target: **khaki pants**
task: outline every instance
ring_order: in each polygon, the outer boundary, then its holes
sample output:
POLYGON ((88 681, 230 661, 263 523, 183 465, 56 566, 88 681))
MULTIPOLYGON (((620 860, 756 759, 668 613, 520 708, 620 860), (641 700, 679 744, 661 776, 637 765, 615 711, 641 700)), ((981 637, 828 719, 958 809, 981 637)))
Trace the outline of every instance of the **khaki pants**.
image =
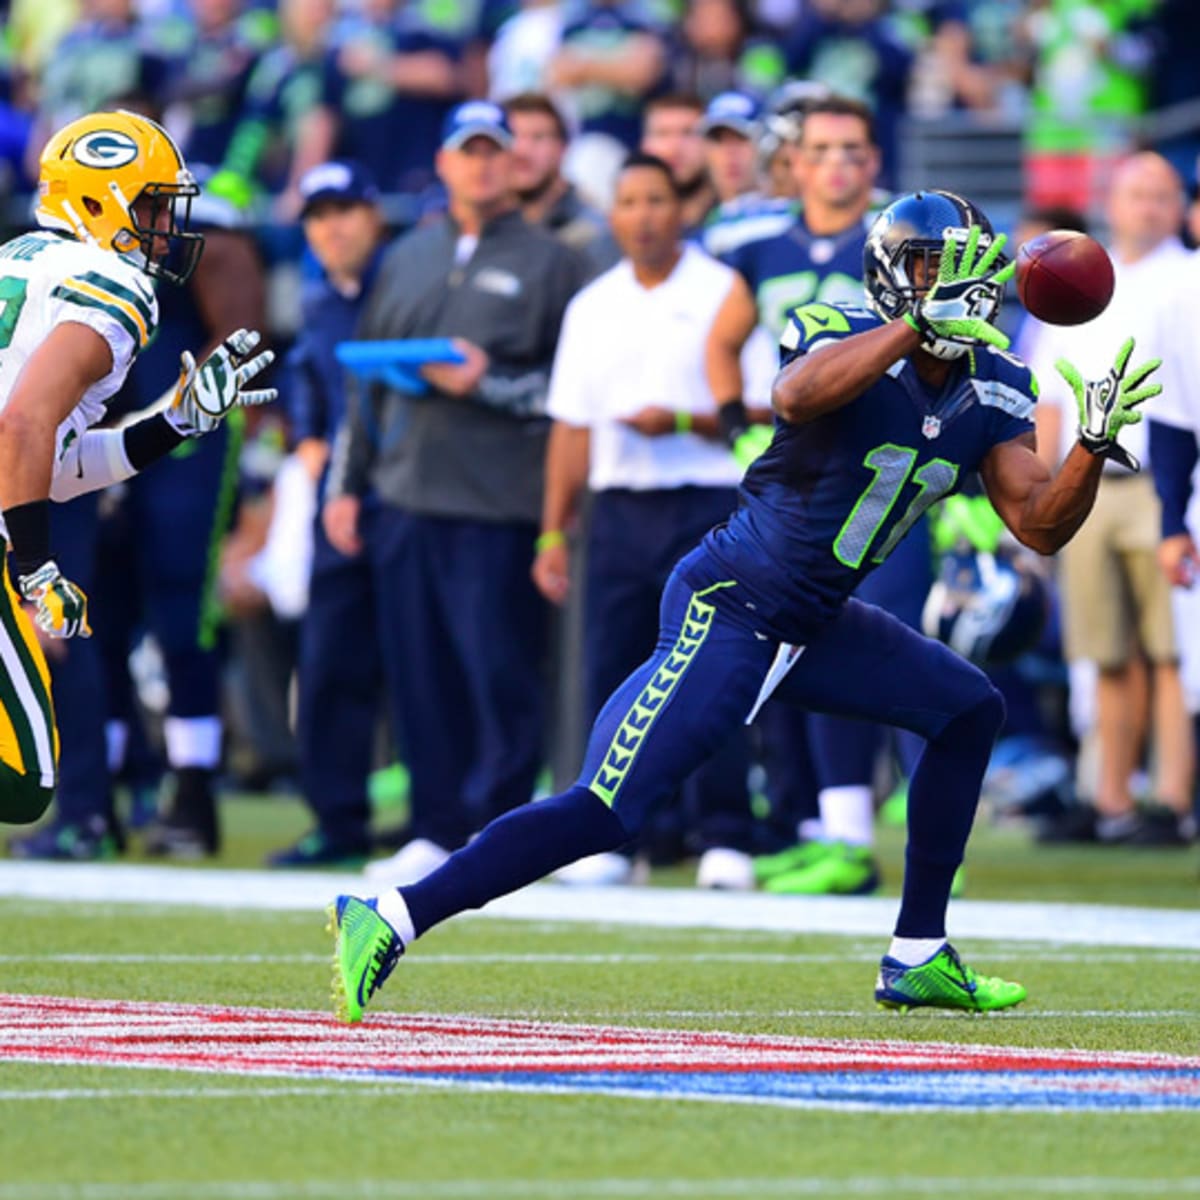
POLYGON ((1169 663, 1178 659, 1170 589, 1158 566, 1156 552, 1161 538, 1160 507, 1150 475, 1103 476, 1092 513, 1062 552, 1062 590, 1065 651, 1069 661, 1092 659, 1102 669, 1116 669, 1128 662, 1138 645, 1152 663, 1169 663))

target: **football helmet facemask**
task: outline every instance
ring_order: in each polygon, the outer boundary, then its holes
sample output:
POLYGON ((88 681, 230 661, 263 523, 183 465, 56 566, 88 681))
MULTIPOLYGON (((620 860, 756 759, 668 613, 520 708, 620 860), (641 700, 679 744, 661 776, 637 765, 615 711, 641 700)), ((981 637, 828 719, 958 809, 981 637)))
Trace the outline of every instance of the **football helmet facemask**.
MULTIPOLYGON (((869 307, 884 320, 891 321, 912 313, 937 276, 937 266, 948 234, 961 246, 966 242, 972 225, 980 228, 979 251, 987 250, 996 234, 984 212, 967 199, 948 191, 929 190, 899 197, 880 214, 870 229, 864 250, 864 280, 869 307), (914 263, 922 258, 926 285, 918 290, 914 263)), ((952 360, 966 353, 973 343, 938 338, 924 344, 923 349, 941 359, 952 360)), ((984 284, 977 317, 991 323, 1003 300, 1003 285, 984 284)), ((998 270, 1008 261, 1001 255, 994 265, 998 270)))
POLYGON ((132 259, 149 275, 182 285, 191 275, 203 247, 203 235, 189 231, 190 205, 200 191, 170 135, 159 125, 142 116, 124 111, 94 113, 67 124, 50 139, 41 155, 38 186, 39 198, 35 214, 39 226, 69 233, 77 239, 132 259))

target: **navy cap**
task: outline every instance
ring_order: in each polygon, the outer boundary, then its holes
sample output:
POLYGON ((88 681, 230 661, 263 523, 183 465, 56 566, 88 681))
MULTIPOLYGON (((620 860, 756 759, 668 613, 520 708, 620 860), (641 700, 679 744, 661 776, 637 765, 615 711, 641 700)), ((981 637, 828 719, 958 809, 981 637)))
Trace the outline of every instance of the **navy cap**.
POLYGON ((379 199, 379 190, 370 172, 363 165, 349 161, 329 161, 311 168, 302 177, 299 183, 299 190, 302 201, 301 216, 305 215, 316 205, 325 201, 376 203, 379 199))
POLYGON ((487 137, 503 149, 508 149, 512 141, 512 136, 504 110, 496 104, 481 100, 473 100, 457 105, 448 115, 443 126, 441 145, 443 149, 458 150, 471 138, 478 136, 487 137))
POLYGON ((718 129, 729 129, 748 139, 755 137, 758 131, 758 124, 762 114, 762 107, 755 98, 747 94, 734 91, 717 94, 710 102, 700 123, 700 131, 705 136, 718 129))

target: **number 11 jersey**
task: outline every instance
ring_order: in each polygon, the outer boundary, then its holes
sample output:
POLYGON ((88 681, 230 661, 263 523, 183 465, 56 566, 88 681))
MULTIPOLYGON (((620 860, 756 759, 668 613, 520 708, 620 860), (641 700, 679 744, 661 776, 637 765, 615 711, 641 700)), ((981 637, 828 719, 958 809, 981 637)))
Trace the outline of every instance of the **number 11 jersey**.
MULTIPOLYGON (((753 610, 755 623, 784 641, 802 644, 833 616, 866 575, 881 562, 931 504, 954 491, 976 471, 993 446, 1032 432, 1037 384, 1028 368, 1012 356, 980 346, 952 362, 945 384, 938 390, 921 381, 910 359, 901 359, 851 403, 801 425, 778 421, 770 448, 749 468, 739 491, 739 508, 729 522, 711 531, 704 544, 712 560, 738 582, 738 603, 753 610)), ((791 311, 781 339, 781 365, 884 323, 869 311, 849 305, 809 304, 791 311)))

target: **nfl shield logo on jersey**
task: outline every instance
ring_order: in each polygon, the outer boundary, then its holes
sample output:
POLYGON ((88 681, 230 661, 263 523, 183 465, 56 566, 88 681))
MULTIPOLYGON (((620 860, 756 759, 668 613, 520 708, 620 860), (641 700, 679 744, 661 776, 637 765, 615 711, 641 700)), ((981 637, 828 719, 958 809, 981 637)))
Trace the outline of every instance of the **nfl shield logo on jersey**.
POLYGON ((941 431, 941 423, 940 418, 934 415, 926 415, 923 420, 922 429, 922 433, 925 438, 931 440, 937 438, 941 431))

